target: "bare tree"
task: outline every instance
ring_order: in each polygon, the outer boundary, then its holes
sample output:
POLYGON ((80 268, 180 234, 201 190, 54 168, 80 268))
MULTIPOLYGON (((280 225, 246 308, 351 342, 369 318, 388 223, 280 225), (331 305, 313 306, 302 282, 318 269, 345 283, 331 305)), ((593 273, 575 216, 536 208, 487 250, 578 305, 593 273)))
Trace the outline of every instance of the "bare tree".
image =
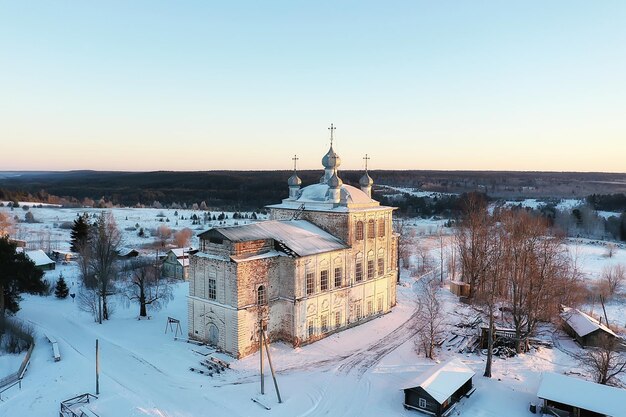
POLYGON ((9 236, 14 233, 14 223, 10 216, 4 213, 5 212, 0 212, 0 238, 7 236, 9 236))
POLYGON ((626 358, 622 353, 618 352, 618 342, 615 338, 603 337, 598 347, 592 348, 587 348, 582 354, 576 355, 582 367, 586 368, 593 376, 596 383, 607 385, 616 385, 620 382, 617 377, 621 374, 626 373, 626 358))
POLYGON ((171 287, 166 279, 161 278, 159 269, 157 264, 146 259, 133 261, 127 271, 130 275, 125 285, 123 292, 126 298, 130 301, 139 303, 139 317, 147 317, 147 306, 157 310, 168 303, 173 297, 171 287))
POLYGON ((398 256, 401 262, 403 268, 409 268, 411 255, 414 253, 416 240, 415 229, 410 227, 407 221, 403 219, 398 219, 393 223, 394 231, 399 234, 398 241, 398 256))
POLYGON ((417 343, 424 352, 426 357, 430 359, 434 359, 434 351, 437 340, 440 338, 443 332, 444 314, 443 315, 442 307, 437 295, 438 288, 437 281, 433 279, 423 284, 423 291, 419 300, 417 319, 419 329, 417 333, 417 343))
POLYGON ((156 228, 155 233, 155 235, 161 247, 165 247, 169 240, 172 236, 172 232, 171 228, 165 225, 160 225, 156 228))
POLYGON ((98 319, 99 323, 109 318, 109 311, 106 298, 114 293, 114 282, 118 276, 118 272, 116 263, 117 257, 121 243, 121 234, 111 213, 102 213, 98 219, 95 226, 92 230, 93 236, 90 240, 89 244, 90 248, 90 269, 96 281, 96 286, 101 302, 101 308, 99 308, 98 319))
POLYGON ((605 266, 602 272, 600 286, 600 292, 603 297, 610 298, 620 292, 626 280, 626 268, 620 264, 616 264, 618 265, 605 266))
POLYGON ((180 248, 186 247, 190 245, 190 240, 193 234, 192 230, 188 228, 184 228, 174 233, 173 237, 175 245, 180 248))
POLYGON ((478 195, 470 194, 467 199, 464 205, 464 215, 456 234, 455 238, 458 251, 461 269, 462 280, 470 285, 470 290, 469 299, 471 300, 482 283, 481 279, 485 276, 489 266, 489 262, 490 258, 489 253, 493 220, 489 214, 487 208, 485 201, 478 195))
POLYGON ((616 244, 612 243, 608 243, 606 246, 606 255, 608 258, 612 258, 614 255, 617 248, 616 244))

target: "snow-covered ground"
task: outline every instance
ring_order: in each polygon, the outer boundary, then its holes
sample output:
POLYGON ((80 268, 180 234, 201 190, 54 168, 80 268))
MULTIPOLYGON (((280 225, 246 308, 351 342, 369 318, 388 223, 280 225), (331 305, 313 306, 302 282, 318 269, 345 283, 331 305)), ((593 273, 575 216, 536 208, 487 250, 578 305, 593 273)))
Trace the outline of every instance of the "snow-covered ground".
MULTIPOLYGON (((161 225, 166 225, 174 231, 189 228, 195 233, 191 243, 194 247, 197 242, 195 235, 213 226, 224 225, 244 224, 256 221, 251 219, 233 219, 233 212, 223 212, 229 218, 222 221, 217 220, 204 223, 203 218, 204 211, 183 209, 121 208, 100 209, 94 208, 64 208, 53 206, 36 207, 30 206, 29 210, 34 216, 36 223, 24 223, 24 217, 27 212, 20 207, 12 209, 4 205, 0 210, 12 218, 18 216, 17 233, 13 236, 18 239, 26 240, 30 249, 59 250, 67 251, 70 247, 70 231, 69 227, 79 214, 88 213, 95 222, 95 217, 104 211, 112 213, 119 227, 123 232, 123 246, 131 248, 139 248, 154 242, 155 238, 150 235, 150 231, 161 225), (200 217, 199 224, 193 224, 192 216, 200 217), (145 236, 141 238, 138 234, 140 228, 144 229, 145 236)), ((222 212, 210 212, 217 218, 222 212)), ((258 219, 265 219, 265 215, 257 214, 258 219)), ((253 213, 247 212, 242 212, 250 217, 253 213)))
POLYGON ((379 184, 375 186, 381 188, 397 193, 395 194, 390 194, 390 196, 396 195, 401 196, 404 194, 408 194, 415 197, 439 198, 443 196, 458 195, 454 193, 449 193, 429 191, 425 191, 414 188, 406 187, 399 187, 379 184))
MULTIPOLYGON (((416 412, 403 409, 402 386, 434 363, 415 352, 416 318, 414 314, 423 281, 416 281, 405 269, 398 291, 398 304, 391 313, 360 326, 331 336, 313 344, 295 349, 283 343, 272 343, 271 352, 283 401, 278 405, 269 372, 265 374, 265 396, 260 395, 257 354, 232 363, 232 368, 212 377, 189 371, 191 367, 198 369, 209 349, 174 339, 172 332, 165 333, 167 317, 180 319, 184 338, 187 332, 187 283, 175 284, 173 300, 160 311, 151 311, 151 320, 137 320, 138 307, 117 298, 112 319, 99 326, 69 298, 60 301, 54 297, 25 296, 17 317, 31 324, 37 333, 32 359, 21 388, 14 387, 1 394, 0 417, 57 416, 60 402, 76 395, 95 391, 95 339, 100 340, 100 397, 87 406, 101 416, 139 416, 180 417, 210 415, 249 416, 262 415, 285 416, 420 416, 416 412), (51 346, 43 334, 54 336, 58 342, 62 360, 54 363, 51 346), (269 412, 250 399, 257 398, 270 407, 269 412)), ((536 392, 542 372, 550 371, 580 373, 579 364, 567 353, 580 349, 568 338, 557 332, 556 338, 561 349, 540 348, 509 359, 495 358, 492 379, 482 377, 486 356, 475 354, 461 354, 443 349, 439 354, 440 361, 456 355, 475 370, 474 384, 478 388, 471 397, 463 400, 458 410, 465 417, 529 416, 528 403, 537 401, 536 392)), ((626 263, 626 248, 618 248, 612 258, 606 258, 606 247, 594 241, 577 240, 568 242, 568 249, 577 255, 577 263, 591 281, 608 263, 626 263)), ((60 250, 69 248, 69 230, 53 226, 74 219, 79 209, 32 209, 38 224, 19 224, 31 230, 51 230, 61 234, 60 250)), ((176 229, 173 210, 143 209, 112 209, 121 230, 138 224, 147 229, 163 224, 157 216, 161 211, 170 219, 169 226, 176 229)), ((450 327, 462 316, 475 314, 445 288, 440 290, 450 327)), ((73 261, 45 274, 53 282, 62 272, 72 292, 76 292, 78 268, 73 261)), ((419 236, 420 243, 436 260, 440 249, 440 237, 419 236)), ((436 221, 416 220, 409 223, 419 231, 436 233, 440 226, 436 221)), ((0 356, 0 370, 19 366, 22 357, 0 356)), ((624 320, 626 303, 616 299, 608 314, 624 320)), ((133 231, 124 231, 128 247, 145 242, 133 231)), ((445 253, 451 250, 451 236, 445 236, 445 253)), ((187 219, 194 211, 178 210, 187 219)), ((179 228, 192 226, 179 220, 179 228)), ((12 212, 24 216, 21 208, 12 212)), ((99 209, 88 209, 89 213, 99 213, 99 209)), ((547 327, 548 337, 554 328, 547 327)))

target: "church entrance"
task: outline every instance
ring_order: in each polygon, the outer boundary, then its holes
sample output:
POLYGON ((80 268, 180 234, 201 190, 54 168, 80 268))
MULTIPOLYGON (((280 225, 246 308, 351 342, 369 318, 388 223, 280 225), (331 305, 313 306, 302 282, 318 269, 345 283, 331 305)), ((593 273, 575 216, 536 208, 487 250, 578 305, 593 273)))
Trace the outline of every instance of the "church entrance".
POLYGON ((207 326, 207 338, 208 344, 215 346, 217 346, 219 341, 219 331, 216 325, 210 322, 207 326))

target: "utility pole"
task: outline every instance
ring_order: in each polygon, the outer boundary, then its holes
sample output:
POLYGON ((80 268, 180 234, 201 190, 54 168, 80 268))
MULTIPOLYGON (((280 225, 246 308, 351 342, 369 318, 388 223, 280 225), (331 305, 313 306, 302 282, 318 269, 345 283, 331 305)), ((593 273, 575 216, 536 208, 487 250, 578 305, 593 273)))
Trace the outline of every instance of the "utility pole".
POLYGON ((263 337, 264 339, 263 325, 262 320, 259 320, 259 333, 260 347, 259 351, 260 365, 260 376, 261 390, 261 394, 264 395, 264 373, 263 366, 264 368, 263 353, 263 337))
POLYGON ((99 341, 100 340, 96 339, 96 395, 99 395, 99 341))
POLYGON ((270 353, 269 346, 267 341, 267 337, 265 337, 265 333, 263 329, 262 331, 263 335, 263 342, 265 343, 266 351, 270 368, 275 388, 277 394, 278 402, 282 404, 282 401, 279 390, 278 386, 277 381, 272 363, 270 353))

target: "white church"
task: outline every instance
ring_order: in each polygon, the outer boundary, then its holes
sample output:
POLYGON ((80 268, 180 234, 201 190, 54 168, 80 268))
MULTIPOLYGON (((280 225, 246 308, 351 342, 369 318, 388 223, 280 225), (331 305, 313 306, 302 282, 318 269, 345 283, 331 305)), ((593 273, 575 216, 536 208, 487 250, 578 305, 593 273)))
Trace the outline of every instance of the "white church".
POLYGON ((288 179, 289 196, 279 204, 269 206, 270 220, 239 226, 213 228, 200 234, 200 251, 191 257, 189 276, 188 321, 189 338, 209 343, 238 359, 259 350, 259 327, 266 329, 270 341, 285 341, 295 347, 313 342, 334 333, 366 322, 390 311, 396 305, 397 261, 397 238, 392 229, 392 215, 394 208, 383 206, 371 198, 372 180, 366 170, 360 181, 360 189, 342 183, 338 171, 342 159, 333 150, 331 125, 331 147, 321 161, 325 171, 319 183, 300 188, 302 181, 297 177, 294 157, 294 174, 288 179))

